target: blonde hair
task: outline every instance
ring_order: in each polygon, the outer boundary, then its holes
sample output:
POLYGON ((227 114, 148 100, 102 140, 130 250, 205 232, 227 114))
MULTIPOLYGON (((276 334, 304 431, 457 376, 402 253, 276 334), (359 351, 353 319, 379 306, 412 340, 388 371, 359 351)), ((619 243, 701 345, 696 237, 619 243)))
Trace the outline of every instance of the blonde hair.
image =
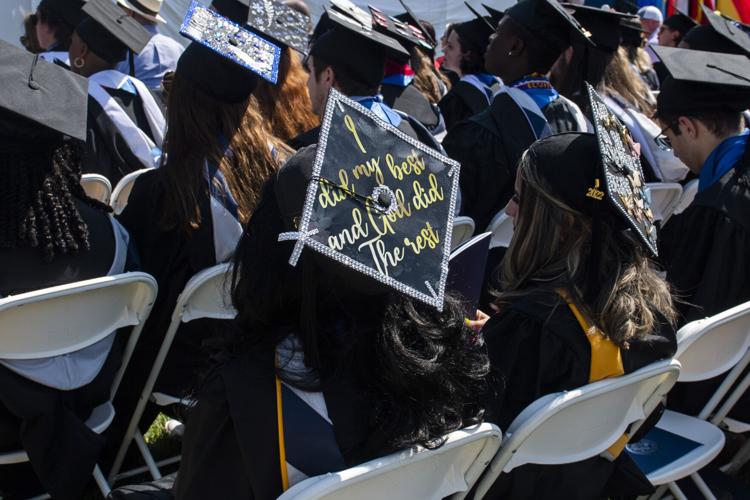
POLYGON ((624 48, 622 46, 618 48, 613 57, 606 67, 603 82, 607 91, 616 93, 630 104, 636 109, 647 116, 652 116, 654 112, 654 100, 653 95, 648 87, 636 71, 631 65, 624 48))
POLYGON ((668 285, 654 270, 639 241, 628 231, 622 231, 615 220, 603 218, 599 236, 601 250, 598 269, 589 270, 592 241, 592 219, 575 210, 551 194, 550 187, 541 176, 535 163, 527 151, 519 162, 522 189, 513 239, 508 249, 501 267, 500 280, 502 291, 496 293, 497 303, 501 306, 541 289, 567 291, 595 324, 619 347, 627 348, 632 340, 643 339, 659 329, 660 316, 674 324, 676 314, 668 285), (589 289, 591 281, 588 272, 596 272, 597 289, 589 289))

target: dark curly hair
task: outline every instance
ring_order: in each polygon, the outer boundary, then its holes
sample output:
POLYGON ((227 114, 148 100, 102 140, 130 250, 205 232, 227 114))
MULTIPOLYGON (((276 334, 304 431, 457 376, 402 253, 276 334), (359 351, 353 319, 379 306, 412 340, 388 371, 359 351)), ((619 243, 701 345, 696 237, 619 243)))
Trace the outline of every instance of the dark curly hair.
POLYGON ((359 286, 365 278, 353 274, 312 251, 303 251, 296 268, 288 264, 294 242, 277 242, 277 235, 286 230, 275 198, 273 177, 266 185, 257 209, 246 228, 235 255, 232 300, 238 311, 235 354, 274 348, 291 333, 301 342, 306 367, 314 369, 314 378, 292 378, 282 368, 278 374, 285 382, 304 390, 316 390, 328 380, 342 378, 352 381, 370 409, 369 430, 389 451, 416 444, 433 447, 441 444, 440 436, 479 421, 483 414, 481 402, 486 390, 485 377, 490 367, 483 340, 464 325, 464 314, 457 301, 448 297, 442 312, 383 287, 376 293, 359 286))
POLYGON ((0 188, 0 248, 32 247, 39 250, 44 261, 52 261, 58 254, 76 254, 90 249, 88 228, 74 203, 75 197, 95 207, 109 211, 109 207, 87 196, 80 185, 82 148, 80 143, 59 138, 51 140, 25 139, 3 136, 0 140, 0 162, 3 166, 4 179, 0 188))

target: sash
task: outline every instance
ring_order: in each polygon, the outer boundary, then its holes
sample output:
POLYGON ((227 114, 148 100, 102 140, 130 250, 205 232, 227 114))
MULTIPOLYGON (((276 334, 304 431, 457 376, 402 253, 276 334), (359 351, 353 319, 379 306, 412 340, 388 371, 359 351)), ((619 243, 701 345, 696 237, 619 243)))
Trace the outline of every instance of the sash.
POLYGON ((103 109, 112 121, 130 149, 145 167, 158 167, 159 163, 166 125, 165 119, 155 100, 145 85, 141 81, 123 74, 114 70, 104 70, 89 77, 89 93, 103 109), (155 142, 142 130, 132 120, 105 88, 119 89, 133 85, 141 102, 151 131, 154 135, 155 142))
POLYGON ((471 85, 481 91, 487 100, 487 104, 489 105, 494 93, 491 87, 485 84, 477 75, 473 74, 470 74, 462 76, 461 80, 471 85))
POLYGON ((523 112, 524 115, 537 140, 548 136, 552 134, 551 129, 544 114, 534 100, 525 92, 518 88, 503 86, 497 94, 507 94, 523 112))
POLYGON ((204 176, 209 186, 210 208, 212 221, 214 249, 216 263, 226 262, 232 257, 238 242, 242 235, 243 231, 241 224, 238 218, 238 206, 229 188, 227 181, 217 165, 207 161, 204 168, 204 176))
MULTIPOLYGON (((557 290, 558 295, 566 302, 585 334, 591 349, 591 357, 589 379, 590 383, 608 378, 624 375, 624 370, 620 348, 607 338, 599 328, 589 323, 579 309, 570 299, 568 294, 563 290, 557 290)), ((621 453, 630 438, 626 432, 611 446, 606 451, 612 458, 616 458, 621 453)))
POLYGON ((564 96, 560 95, 559 98, 567 104, 576 123, 577 127, 577 131, 582 132, 594 132, 593 126, 590 123, 577 104, 564 96))

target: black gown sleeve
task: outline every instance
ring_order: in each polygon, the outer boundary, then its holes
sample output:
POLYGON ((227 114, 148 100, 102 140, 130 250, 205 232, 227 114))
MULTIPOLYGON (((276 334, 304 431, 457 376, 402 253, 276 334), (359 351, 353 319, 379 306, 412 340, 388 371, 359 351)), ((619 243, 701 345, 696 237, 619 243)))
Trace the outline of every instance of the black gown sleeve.
POLYGON ((451 131, 454 126, 472 116, 472 111, 459 94, 454 91, 449 91, 441 100, 438 105, 445 121, 446 130, 451 131))

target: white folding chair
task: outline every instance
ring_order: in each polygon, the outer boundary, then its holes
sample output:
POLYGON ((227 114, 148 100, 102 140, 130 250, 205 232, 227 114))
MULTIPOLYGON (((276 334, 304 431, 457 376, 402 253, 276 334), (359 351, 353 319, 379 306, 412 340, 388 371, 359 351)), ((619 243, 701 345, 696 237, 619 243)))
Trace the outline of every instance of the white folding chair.
POLYGON ((109 203, 112 207, 115 214, 119 215, 127 205, 129 196, 131 192, 136 179, 143 173, 153 170, 152 168, 143 168, 130 173, 121 178, 113 190, 109 203))
MULTIPOLYGON (((94 408, 86 423, 95 433, 101 433, 108 428, 116 413, 112 403, 143 326, 149 314, 157 293, 157 284, 153 277, 140 271, 83 281, 49 288, 0 299, 0 359, 36 359, 72 353, 89 346, 103 339, 119 328, 132 326, 122 359, 121 366, 114 378, 109 400, 94 408)), ((25 451, 0 453, 0 465, 29 461, 25 451)), ((103 495, 107 496, 111 488, 96 464, 93 475, 103 495)))
POLYGON ((651 207, 655 221, 666 221, 672 214, 677 205, 682 194, 682 186, 678 183, 670 183, 659 182, 655 183, 646 183, 646 191, 650 197, 651 207))
POLYGON ((573 463, 602 454, 626 432, 632 434, 652 412, 677 380, 680 364, 672 359, 656 362, 629 374, 592 383, 575 390, 546 395, 531 404, 516 417, 506 432, 505 438, 498 452, 480 480, 474 498, 482 499, 499 476, 525 464, 557 465, 573 463))
MULTIPOLYGON (((691 204, 695 197, 697 193, 699 181, 698 179, 693 179, 685 184, 683 187, 683 191, 673 212, 673 215, 680 214, 691 204)), ((663 221, 666 222, 667 218, 663 221)))
POLYGON ((502 435, 501 430, 489 422, 450 433, 442 447, 431 450, 415 447, 364 463, 343 471, 312 477, 295 485, 280 496, 278 500, 311 500, 316 499, 337 500, 386 498, 390 500, 409 500, 413 499, 436 500, 445 498, 460 499, 465 497, 496 452, 500 444, 502 435))
POLYGON ((463 243, 469 240, 474 233, 475 225, 474 221, 469 217, 463 216, 459 216, 454 218, 451 241, 451 250, 453 250, 463 243))
POLYGON ((492 233, 492 236, 490 244, 490 249, 500 247, 508 248, 509 247, 513 234, 513 220, 503 209, 494 216, 487 229, 487 231, 492 233))
POLYGON ((109 475, 110 482, 133 474, 117 475, 130 445, 131 441, 135 442, 153 479, 160 479, 162 475, 158 466, 179 461, 180 456, 157 464, 149 451, 142 434, 137 427, 149 399, 162 407, 175 403, 190 404, 190 401, 159 393, 152 393, 153 389, 176 333, 180 325, 201 318, 224 319, 233 319, 237 314, 232 305, 228 288, 231 269, 230 264, 224 263, 206 269, 198 273, 190 279, 178 298, 170 323, 147 380, 144 386, 109 475))
POLYGON ((82 174, 80 183, 86 194, 91 198, 95 199, 104 203, 109 204, 112 187, 110 181, 105 176, 98 174, 82 174))

